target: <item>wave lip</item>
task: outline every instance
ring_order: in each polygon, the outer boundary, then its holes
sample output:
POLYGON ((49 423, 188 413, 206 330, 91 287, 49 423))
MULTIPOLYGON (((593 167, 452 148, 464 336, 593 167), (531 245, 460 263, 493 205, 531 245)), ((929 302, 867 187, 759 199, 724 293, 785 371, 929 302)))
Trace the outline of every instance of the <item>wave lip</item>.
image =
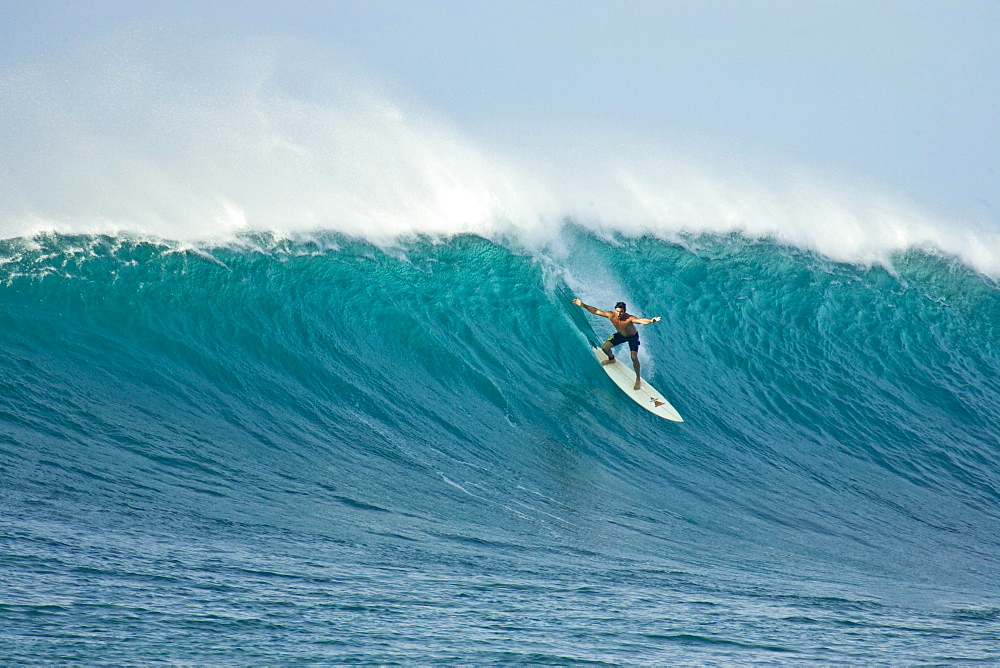
POLYGON ((567 218, 599 234, 674 240, 679 234, 741 234, 819 252, 839 261, 890 264, 892 255, 916 248, 939 250, 992 277, 1000 276, 1000 229, 994 224, 937 218, 896 196, 805 174, 800 168, 763 170, 751 161, 734 168, 712 168, 713 161, 672 153, 661 140, 591 130, 583 136, 546 137, 532 150, 477 136, 443 120, 435 111, 398 98, 332 59, 322 71, 316 67, 317 53, 244 41, 178 52, 149 39, 134 39, 84 48, 73 56, 5 72, 0 97, 6 120, 0 139, 7 166, 0 184, 0 237, 11 239, 43 232, 65 234, 131 234, 181 242, 219 244, 256 232, 287 236, 335 231, 385 245, 410 236, 475 234, 494 240, 514 237, 532 248, 556 241, 567 218))

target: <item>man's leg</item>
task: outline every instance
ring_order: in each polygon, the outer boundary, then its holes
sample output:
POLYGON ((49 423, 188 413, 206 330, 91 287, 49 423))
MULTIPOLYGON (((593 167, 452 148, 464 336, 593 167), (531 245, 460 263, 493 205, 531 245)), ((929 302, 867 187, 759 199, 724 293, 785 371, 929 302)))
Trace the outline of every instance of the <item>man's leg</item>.
POLYGON ((603 343, 602 350, 607 356, 609 359, 601 363, 604 365, 610 364, 616 361, 612 351, 613 346, 610 339, 603 343))
POLYGON ((639 390, 641 381, 640 378, 640 364, 638 356, 637 351, 633 350, 631 352, 631 356, 636 376, 636 381, 634 387, 635 390, 639 390))

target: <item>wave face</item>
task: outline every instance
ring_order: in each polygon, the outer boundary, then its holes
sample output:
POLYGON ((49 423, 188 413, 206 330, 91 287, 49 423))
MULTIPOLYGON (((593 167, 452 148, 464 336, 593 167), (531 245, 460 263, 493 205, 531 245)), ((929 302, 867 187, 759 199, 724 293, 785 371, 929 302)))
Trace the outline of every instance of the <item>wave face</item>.
MULTIPOLYGON (((117 236, 46 235, 0 242, 0 468, 2 475, 0 623, 4 661, 173 662, 659 663, 999 661, 1000 571, 1000 288, 988 278, 941 256, 912 250, 893 259, 893 270, 842 264, 790 247, 733 235, 700 235, 668 240, 603 236, 568 224, 544 253, 474 235, 435 239, 416 237, 385 248, 334 233, 287 241, 264 235, 202 250, 117 236), (605 308, 623 298, 634 312, 664 319, 642 329, 644 372, 686 418, 682 425, 659 420, 627 400, 592 360, 572 296, 605 308)), ((599 337, 610 333, 606 320, 586 316, 599 337)))

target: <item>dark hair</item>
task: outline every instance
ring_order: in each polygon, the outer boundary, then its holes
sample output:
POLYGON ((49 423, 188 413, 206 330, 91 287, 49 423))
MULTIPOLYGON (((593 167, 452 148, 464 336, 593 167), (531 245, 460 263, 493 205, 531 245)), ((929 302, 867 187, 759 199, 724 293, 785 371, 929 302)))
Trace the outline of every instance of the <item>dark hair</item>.
POLYGON ((615 308, 621 308, 624 312, 626 309, 627 311, 625 302, 621 302, 616 303, 615 308))

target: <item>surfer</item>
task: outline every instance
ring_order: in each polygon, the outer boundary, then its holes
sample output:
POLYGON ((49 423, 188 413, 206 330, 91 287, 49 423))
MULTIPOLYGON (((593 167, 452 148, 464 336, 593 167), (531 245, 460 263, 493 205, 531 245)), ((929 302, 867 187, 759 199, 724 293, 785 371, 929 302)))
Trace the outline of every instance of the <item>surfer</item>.
POLYGON ((610 319, 616 330, 603 344, 602 349, 609 359, 601 364, 611 364, 617 361, 612 352, 613 348, 623 343, 628 343, 636 376, 634 390, 640 390, 640 364, 637 353, 640 344, 638 331, 634 324, 645 325, 660 321, 662 317, 646 318, 641 318, 628 314, 625 302, 618 302, 613 312, 604 311, 585 304, 578 298, 572 300, 575 305, 580 306, 594 314, 605 317, 610 319))

